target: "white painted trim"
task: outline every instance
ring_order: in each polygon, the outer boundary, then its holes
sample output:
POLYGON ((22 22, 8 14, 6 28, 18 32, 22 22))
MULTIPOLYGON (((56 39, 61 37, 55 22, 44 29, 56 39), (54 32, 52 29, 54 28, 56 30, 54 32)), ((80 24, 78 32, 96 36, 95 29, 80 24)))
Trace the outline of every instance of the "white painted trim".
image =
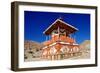
POLYGON ((77 30, 78 30, 78 29, 71 25, 61 20, 58 20, 61 22, 77 30))
MULTIPOLYGON (((49 48, 50 47, 57 44, 57 42, 53 43, 50 45, 49 44, 49 48)), ((61 44, 65 44, 70 45, 70 43, 62 42, 58 42, 61 44)), ((48 46, 44 46, 46 47, 43 47, 43 49, 47 48, 48 46)), ((79 45, 77 44, 72 44, 75 45, 79 45)))
POLYGON ((79 52, 79 49, 81 48, 75 47, 73 47, 73 52, 79 52))
MULTIPOLYGON (((49 48, 50 47, 54 45, 58 43, 55 43, 57 42, 53 43, 50 45, 49 44, 49 48)), ((43 47, 43 49, 47 48, 48 46, 44 46, 46 47, 43 47)))
POLYGON ((53 46, 50 50, 50 54, 53 55, 55 55, 57 51, 55 47, 53 46))
POLYGON ((69 44, 71 43, 60 42, 60 44, 69 44))
POLYGON ((44 34, 47 30, 51 28, 51 26, 55 24, 59 19, 58 19, 52 23, 43 33, 44 34))
POLYGON ((41 49, 43 49, 47 48, 47 46, 46 46, 41 49))
POLYGON ((58 19, 48 27, 43 33, 44 33, 49 29, 58 21, 59 21, 75 29, 78 30, 78 29, 71 25, 59 19, 58 19))

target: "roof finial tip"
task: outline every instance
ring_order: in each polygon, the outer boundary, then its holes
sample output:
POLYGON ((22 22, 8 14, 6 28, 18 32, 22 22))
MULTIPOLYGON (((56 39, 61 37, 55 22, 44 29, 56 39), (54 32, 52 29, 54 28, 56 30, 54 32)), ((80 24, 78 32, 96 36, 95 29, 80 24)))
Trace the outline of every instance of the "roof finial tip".
POLYGON ((62 20, 64 19, 60 16, 59 19, 62 20))

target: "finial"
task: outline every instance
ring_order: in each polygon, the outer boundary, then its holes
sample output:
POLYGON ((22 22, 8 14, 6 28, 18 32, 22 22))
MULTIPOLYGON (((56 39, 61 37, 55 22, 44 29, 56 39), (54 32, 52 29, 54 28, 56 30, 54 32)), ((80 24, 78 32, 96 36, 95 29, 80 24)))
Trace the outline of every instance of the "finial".
POLYGON ((59 19, 62 20, 63 20, 62 16, 60 16, 59 19))

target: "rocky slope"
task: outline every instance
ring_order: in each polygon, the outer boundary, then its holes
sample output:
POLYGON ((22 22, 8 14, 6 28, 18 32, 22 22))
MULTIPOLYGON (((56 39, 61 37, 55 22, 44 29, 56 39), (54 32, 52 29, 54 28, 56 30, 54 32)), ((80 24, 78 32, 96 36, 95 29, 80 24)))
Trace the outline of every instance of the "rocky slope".
POLYGON ((24 44, 24 59, 25 61, 29 61, 36 60, 33 58, 37 58, 41 56, 43 44, 33 41, 25 41, 24 44))
POLYGON ((82 58, 90 58, 90 40, 86 40, 81 44, 80 45, 80 46, 82 50, 81 49, 82 53, 82 58))

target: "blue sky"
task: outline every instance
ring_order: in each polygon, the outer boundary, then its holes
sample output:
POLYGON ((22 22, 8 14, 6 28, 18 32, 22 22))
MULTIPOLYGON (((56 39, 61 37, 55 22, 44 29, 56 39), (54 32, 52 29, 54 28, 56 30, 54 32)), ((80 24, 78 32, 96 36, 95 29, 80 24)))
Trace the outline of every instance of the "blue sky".
POLYGON ((28 11, 24 11, 24 24, 25 22, 24 27, 24 40, 30 40, 38 42, 40 42, 40 43, 46 40, 46 35, 43 34, 43 31, 45 31, 45 29, 49 27, 55 20, 61 16, 65 22, 79 29, 79 31, 78 31, 73 35, 71 36, 74 36, 76 40, 76 42, 80 44, 81 43, 85 40, 90 40, 90 14, 86 14, 72 13, 67 13, 51 12, 44 12, 28 11))

